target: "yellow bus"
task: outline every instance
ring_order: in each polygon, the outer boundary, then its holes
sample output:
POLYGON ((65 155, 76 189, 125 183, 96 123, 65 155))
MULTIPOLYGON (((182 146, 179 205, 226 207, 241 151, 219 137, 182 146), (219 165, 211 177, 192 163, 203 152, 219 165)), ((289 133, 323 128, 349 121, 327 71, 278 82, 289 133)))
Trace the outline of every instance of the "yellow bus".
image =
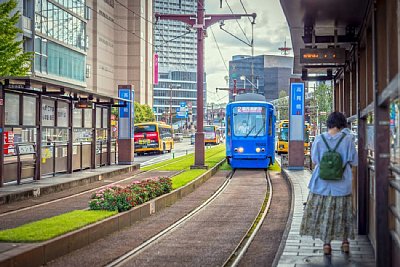
POLYGON ((219 127, 214 125, 205 125, 204 128, 204 133, 205 145, 210 144, 214 144, 216 145, 220 143, 221 135, 219 127))
POLYGON ((142 123, 135 124, 134 129, 134 143, 135 151, 138 155, 142 155, 148 152, 154 152, 161 153, 170 152, 174 147, 173 134, 173 130, 171 126, 164 123, 156 122, 148 122, 142 123))
MULTIPOLYGON (((278 135, 276 149, 277 154, 279 155, 283 153, 288 153, 288 148, 289 128, 289 120, 283 120, 279 123, 278 128, 278 135)), ((310 137, 309 139, 310 133, 310 128, 311 130, 309 123, 306 122, 304 126, 304 153, 306 154, 310 152, 310 137)))

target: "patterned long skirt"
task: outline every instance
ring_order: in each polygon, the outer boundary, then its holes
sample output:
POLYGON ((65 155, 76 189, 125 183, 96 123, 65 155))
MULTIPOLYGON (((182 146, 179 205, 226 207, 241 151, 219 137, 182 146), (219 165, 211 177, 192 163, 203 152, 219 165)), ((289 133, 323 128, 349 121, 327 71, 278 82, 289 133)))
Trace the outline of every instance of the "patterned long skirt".
POLYGON ((329 243, 333 240, 339 240, 354 239, 354 226, 352 210, 352 202, 351 195, 345 196, 324 196, 309 192, 307 203, 303 215, 300 231, 300 235, 305 235, 320 239, 325 243, 329 243))

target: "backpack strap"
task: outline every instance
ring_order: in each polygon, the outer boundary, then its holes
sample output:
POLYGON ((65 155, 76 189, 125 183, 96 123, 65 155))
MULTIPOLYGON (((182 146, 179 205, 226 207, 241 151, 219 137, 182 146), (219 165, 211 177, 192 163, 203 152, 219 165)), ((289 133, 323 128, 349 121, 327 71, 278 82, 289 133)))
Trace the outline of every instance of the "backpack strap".
POLYGON ((344 138, 346 135, 346 134, 342 132, 342 136, 339 140, 334 149, 333 152, 335 152, 338 147, 339 146, 341 142, 344 138))
POLYGON ((328 151, 332 151, 327 142, 324 136, 324 134, 321 134, 322 139, 328 149, 328 151))

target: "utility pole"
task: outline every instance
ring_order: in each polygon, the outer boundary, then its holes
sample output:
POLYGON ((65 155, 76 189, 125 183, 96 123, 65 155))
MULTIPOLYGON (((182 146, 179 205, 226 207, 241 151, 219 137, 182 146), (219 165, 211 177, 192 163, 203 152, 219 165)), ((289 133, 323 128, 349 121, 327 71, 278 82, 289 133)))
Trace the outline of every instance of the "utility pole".
POLYGON ((169 121, 171 128, 173 128, 172 121, 172 84, 169 85, 170 91, 170 100, 169 115, 169 121))
POLYGON ((197 130, 195 136, 195 160, 194 165, 190 168, 208 168, 205 165, 205 158, 204 135, 203 127, 204 117, 204 99, 203 101, 204 93, 203 89, 204 77, 204 38, 205 30, 210 26, 220 21, 226 20, 239 19, 243 17, 253 17, 253 21, 257 15, 255 13, 251 14, 214 14, 206 15, 204 6, 205 6, 204 0, 197 0, 197 14, 155 14, 156 20, 172 20, 184 22, 197 30, 197 108, 197 130))

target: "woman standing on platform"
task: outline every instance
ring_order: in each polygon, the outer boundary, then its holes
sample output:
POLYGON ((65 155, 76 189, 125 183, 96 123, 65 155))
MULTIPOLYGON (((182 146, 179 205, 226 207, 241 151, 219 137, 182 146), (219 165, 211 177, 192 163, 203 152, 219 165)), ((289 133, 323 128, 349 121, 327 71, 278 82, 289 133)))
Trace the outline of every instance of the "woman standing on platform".
POLYGON ((352 211, 352 172, 351 167, 358 165, 358 158, 352 136, 340 131, 345 128, 347 124, 345 116, 339 112, 333 112, 328 117, 327 122, 328 132, 322 134, 316 137, 312 147, 311 156, 312 160, 316 167, 313 171, 308 187, 310 190, 304 212, 300 230, 300 235, 306 235, 321 239, 324 243, 323 250, 325 255, 331 255, 331 246, 330 244, 332 240, 341 240, 342 244, 341 248, 343 252, 348 253, 350 248, 348 239, 354 239, 354 227, 352 211), (334 151, 340 154, 343 166, 343 176, 335 180, 326 177, 322 178, 319 176, 325 176, 320 173, 321 161, 324 156, 323 164, 325 164, 327 157, 326 151, 334 151))

